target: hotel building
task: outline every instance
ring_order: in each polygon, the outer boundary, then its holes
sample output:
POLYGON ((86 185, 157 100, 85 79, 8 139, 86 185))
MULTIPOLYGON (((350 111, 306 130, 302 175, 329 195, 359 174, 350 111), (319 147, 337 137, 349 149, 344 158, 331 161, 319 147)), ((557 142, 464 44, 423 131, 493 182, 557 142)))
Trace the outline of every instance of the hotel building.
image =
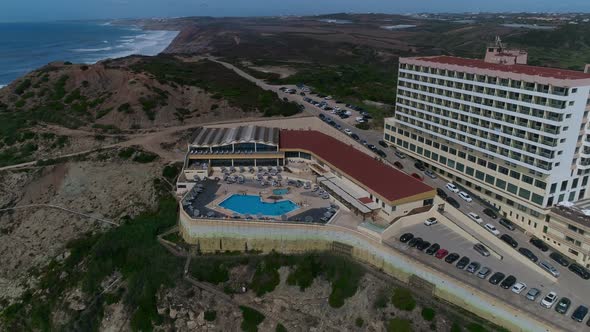
MULTIPOLYGON (((589 196, 590 158, 590 130, 588 126, 588 102, 590 90, 590 74, 577 71, 538 67, 526 65, 527 55, 522 51, 492 47, 487 49, 485 60, 481 60, 444 56, 400 58, 395 116, 385 120, 384 139, 398 149, 423 162, 432 169, 484 199, 497 208, 503 216, 557 248, 565 248, 566 237, 550 231, 552 225, 548 216, 551 207, 562 201, 576 202, 589 196)), ((587 247, 581 258, 561 249, 569 256, 587 264, 589 255, 587 247)))

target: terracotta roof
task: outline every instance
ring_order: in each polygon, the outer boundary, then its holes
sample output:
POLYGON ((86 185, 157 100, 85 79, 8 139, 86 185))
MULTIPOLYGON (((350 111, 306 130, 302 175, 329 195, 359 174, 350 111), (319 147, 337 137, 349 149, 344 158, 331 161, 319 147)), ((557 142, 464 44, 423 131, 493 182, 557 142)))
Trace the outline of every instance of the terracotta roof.
POLYGON ((364 204, 369 204, 373 202, 371 198, 369 197, 362 197, 357 200, 364 204))
POLYGON ((450 65, 454 65, 473 68, 491 70, 520 74, 561 79, 575 80, 578 79, 590 79, 590 74, 579 71, 570 70, 555 68, 542 67, 517 64, 507 65, 490 63, 477 59, 471 59, 448 56, 434 56, 432 57, 423 57, 409 58, 412 59, 423 61, 450 65))
POLYGON ((367 189, 390 201, 393 201, 428 192, 434 189, 410 176, 377 160, 353 147, 327 135, 316 131, 294 130, 280 130, 280 149, 301 149, 311 152, 331 165, 363 185, 367 189))

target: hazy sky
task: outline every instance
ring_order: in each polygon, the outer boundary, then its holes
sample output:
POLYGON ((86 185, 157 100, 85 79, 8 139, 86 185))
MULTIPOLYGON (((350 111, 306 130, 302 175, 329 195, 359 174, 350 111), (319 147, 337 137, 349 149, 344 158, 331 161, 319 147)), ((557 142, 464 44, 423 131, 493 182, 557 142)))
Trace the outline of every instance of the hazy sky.
POLYGON ((590 12, 590 0, 0 0, 0 21, 34 21, 45 20, 78 19, 146 17, 205 16, 259 16, 293 14, 316 14, 342 12, 372 12, 395 13, 426 12, 505 11, 581 11, 590 12))

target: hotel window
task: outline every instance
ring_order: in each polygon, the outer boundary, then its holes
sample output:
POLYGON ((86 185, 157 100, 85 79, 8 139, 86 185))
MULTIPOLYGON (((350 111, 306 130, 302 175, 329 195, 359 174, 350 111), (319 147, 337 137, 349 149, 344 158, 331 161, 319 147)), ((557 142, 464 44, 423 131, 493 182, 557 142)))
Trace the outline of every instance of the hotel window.
POLYGON ((529 184, 533 184, 533 178, 530 177, 526 175, 522 175, 522 181, 529 184))
POLYGON ((544 182, 539 180, 535 180, 535 186, 539 188, 544 189, 546 188, 546 183, 544 182))
POLYGON ((485 176, 485 174, 484 173, 480 171, 476 171, 476 178, 483 181, 485 176))
POLYGON ((520 173, 519 173, 515 171, 510 171, 510 176, 513 178, 518 179, 516 180, 520 179, 520 173))
POLYGON ((496 179, 496 187, 501 188, 499 189, 505 190, 506 188, 506 181, 500 179, 496 179))
POLYGON ((505 175, 508 175, 509 174, 509 170, 506 168, 502 166, 499 166, 498 171, 499 172, 505 175))
POLYGON ((494 185, 495 179, 495 177, 490 175, 486 175, 485 182, 489 184, 494 185))
POLYGON ((457 161, 456 165, 456 169, 461 172, 464 172, 464 168, 465 168, 463 164, 462 163, 458 163, 457 161))
POLYGON ((513 194, 517 194, 518 188, 518 187, 510 183, 509 182, 507 188, 508 192, 509 192, 513 194))
POLYGON ((530 198, 531 192, 528 190, 521 188, 520 187, 519 194, 520 197, 528 200, 530 198))
POLYGON ((533 193, 532 196, 531 201, 539 205, 543 205, 543 196, 533 193))
POLYGON ((474 174, 474 169, 470 167, 467 167, 466 170, 466 174, 470 175, 468 176, 473 176, 474 174))
POLYGON ((431 159, 437 161, 438 161, 438 154, 436 153, 432 153, 431 159))

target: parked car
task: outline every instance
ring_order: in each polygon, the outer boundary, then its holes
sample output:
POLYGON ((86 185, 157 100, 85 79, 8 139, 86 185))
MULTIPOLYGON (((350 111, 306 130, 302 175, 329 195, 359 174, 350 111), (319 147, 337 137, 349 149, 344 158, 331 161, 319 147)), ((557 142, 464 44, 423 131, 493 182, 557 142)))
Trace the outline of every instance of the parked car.
POLYGON ((489 208, 487 208, 483 210, 483 213, 493 219, 496 219, 498 217, 496 213, 493 209, 489 208))
POLYGON ((393 163, 394 166, 401 170, 402 169, 404 168, 402 164, 398 161, 397 161, 393 163))
POLYGON ((519 294, 527 288, 527 286, 525 283, 521 282, 516 282, 518 283, 514 284, 511 290, 514 293, 519 294))
POLYGON ((416 162, 414 165, 415 168, 421 171, 425 171, 426 169, 424 165, 420 162, 416 162))
POLYGON ((460 191, 458 187, 451 183, 447 183, 446 186, 447 189, 455 193, 459 193, 459 191, 460 191))
POLYGON ((437 176, 434 172, 430 170, 426 170, 424 173, 424 174, 432 179, 436 179, 437 177, 437 176))
POLYGON ((400 151, 396 151, 395 153, 395 157, 396 156, 401 159, 405 159, 406 157, 406 155, 400 151))
POLYGON ((433 255, 440 249, 440 245, 436 243, 435 243, 428 247, 425 252, 429 255, 433 255))
POLYGON ((560 273, 554 266, 545 261, 541 261, 539 264, 539 266, 548 272, 553 276, 556 278, 559 277, 560 273))
POLYGON ((483 256, 486 257, 490 256, 490 254, 487 248, 483 245, 479 243, 473 246, 473 249, 479 253, 483 256))
POLYGON ((539 289, 535 288, 532 288, 527 292, 526 297, 527 299, 531 301, 535 301, 538 297, 539 295, 540 297, 541 292, 539 289))
POLYGON ((542 240, 535 238, 531 238, 531 239, 529 242, 539 249, 544 252, 548 251, 549 248, 548 247, 542 240))
POLYGON ((503 226, 512 231, 516 230, 512 222, 505 218, 501 218, 499 222, 499 224, 503 226))
POLYGON ((383 151, 379 149, 378 149, 374 152, 380 156, 380 157, 385 158, 387 157, 387 154, 383 151))
POLYGON ((437 191, 437 195, 438 195, 444 200, 448 197, 447 193, 442 189, 441 188, 437 188, 436 191, 437 191))
POLYGON ((573 263, 569 265, 568 269, 576 274, 582 278, 586 280, 590 279, 590 273, 588 270, 581 266, 575 263, 573 263))
POLYGON ((346 135, 351 135, 352 133, 352 131, 350 129, 346 128, 344 129, 344 133, 348 134, 346 135))
POLYGON ((461 208, 460 207, 460 204, 452 197, 448 196, 446 199, 447 202, 452 206, 457 209, 461 208))
POLYGON ((494 225, 488 223, 484 225, 485 229, 496 236, 498 236, 500 233, 496 228, 494 225))
POLYGON ((435 256, 436 258, 441 259, 448 255, 448 250, 444 249, 440 249, 436 252, 435 256))
POLYGON ((588 309, 586 306, 580 305, 575 309, 575 310, 572 315, 571 318, 578 322, 582 322, 588 313, 588 309))
POLYGON ((523 247, 522 247, 517 250, 523 255, 532 261, 536 263, 538 261, 538 257, 528 249, 523 247))
POLYGON ((564 267, 568 267, 569 265, 569 261, 564 257, 560 254, 556 252, 552 252, 549 256, 551 258, 562 266, 564 267))
POLYGON ((491 272, 491 269, 487 267, 482 267, 477 274, 477 277, 481 279, 485 279, 491 272))
POLYGON ((513 275, 509 275, 505 280, 503 280, 500 286, 505 289, 508 289, 512 287, 516 282, 516 277, 513 276, 513 275))
POLYGON ((400 242, 405 243, 409 241, 414 238, 414 235, 411 233, 404 233, 400 238, 400 242))
POLYGON ((417 173, 413 173, 410 175, 420 181, 423 181, 423 177, 419 174, 417 173))
POLYGON ((504 233, 504 234, 501 235, 500 238, 502 240, 514 248, 515 248, 518 246, 518 242, 515 240, 509 235, 504 233))
POLYGON ((465 192, 461 191, 458 196, 467 202, 471 202, 474 200, 465 192))
POLYGON ((472 262, 467 266, 466 270, 468 273, 472 273, 472 274, 476 272, 481 266, 481 264, 477 262, 472 262))
POLYGON ((353 139, 358 141, 360 138, 357 134, 353 133, 349 135, 351 136, 349 137, 353 138, 353 139))
POLYGON ((446 262, 450 264, 454 263, 455 261, 459 259, 460 255, 456 253, 450 253, 452 254, 448 254, 445 258, 445 262, 446 262))
POLYGON ((469 264, 470 260, 467 256, 463 256, 457 263, 456 266, 459 269, 463 269, 469 264))
POLYGON ((550 292, 542 299, 540 305, 548 309, 552 307, 555 303, 557 300, 557 294, 554 292, 550 292))
POLYGON ((567 313, 568 310, 571 305, 571 301, 570 299, 566 297, 562 297, 557 303, 557 304, 555 307, 555 311, 561 314, 563 314, 567 313))
POLYGON ((373 151, 376 151, 377 149, 377 147, 376 146, 372 144, 368 144, 367 147, 368 148, 373 151))
POLYGON ((424 223, 426 226, 430 226, 435 224, 437 223, 437 219, 435 217, 431 217, 427 219, 424 222, 424 223))
POLYGON ((419 237, 414 237, 408 241, 408 246, 413 247, 415 247, 422 242, 423 242, 423 239, 419 237))
POLYGON ((378 144, 385 148, 388 148, 389 147, 387 143, 385 142, 386 141, 380 140, 379 139, 378 144))
POLYGON ((494 285, 496 285, 500 283, 505 277, 505 274, 504 274, 500 272, 496 272, 490 277, 489 282, 490 283, 494 285))
POLYGON ((427 248, 431 245, 431 243, 427 241, 422 241, 422 242, 416 245, 416 249, 420 250, 421 251, 425 250, 427 248))
POLYGON ((468 215, 468 217, 475 221, 479 224, 481 224, 483 221, 479 215, 473 212, 469 212, 468 215))

